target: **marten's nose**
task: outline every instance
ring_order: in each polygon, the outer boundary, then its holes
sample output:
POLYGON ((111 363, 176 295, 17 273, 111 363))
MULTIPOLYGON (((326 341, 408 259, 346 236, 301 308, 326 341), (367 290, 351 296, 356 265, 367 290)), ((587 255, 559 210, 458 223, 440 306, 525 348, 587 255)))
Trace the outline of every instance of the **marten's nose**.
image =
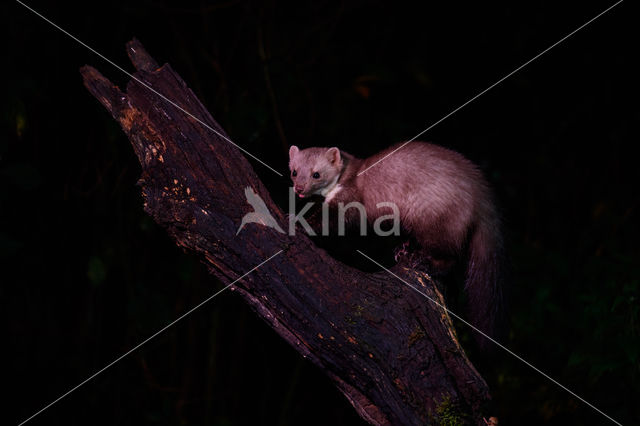
POLYGON ((304 189, 304 187, 299 185, 295 185, 294 188, 295 192, 298 193, 302 193, 304 189))

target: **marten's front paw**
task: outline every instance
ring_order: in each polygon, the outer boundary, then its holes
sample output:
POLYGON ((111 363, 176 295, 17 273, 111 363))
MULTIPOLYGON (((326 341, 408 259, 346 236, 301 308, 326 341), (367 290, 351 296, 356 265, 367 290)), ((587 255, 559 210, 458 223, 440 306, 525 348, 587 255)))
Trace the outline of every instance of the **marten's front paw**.
POLYGON ((395 249, 394 259, 397 263, 403 257, 409 255, 409 251, 410 241, 405 241, 401 246, 395 249))

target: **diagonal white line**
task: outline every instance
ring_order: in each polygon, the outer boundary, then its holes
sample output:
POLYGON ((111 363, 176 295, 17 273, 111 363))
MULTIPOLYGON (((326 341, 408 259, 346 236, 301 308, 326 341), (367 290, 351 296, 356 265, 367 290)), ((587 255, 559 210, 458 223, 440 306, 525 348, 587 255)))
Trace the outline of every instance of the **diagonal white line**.
POLYGON ((574 392, 551 377, 494 339, 443 305, 397 275, 370 257, 359 250, 355 250, 360 254, 408 286, 412 289, 426 298, 445 311, 489 340, 546 378, 578 399, 617 425, 621 426, 623 425, 578 395, 574 392))
POLYGON ((191 309, 131 349, 89 377, 59 397, 50 403, 28 418, 21 422, 18 426, 23 425, 55 404, 97 376, 130 354, 135 351, 160 334, 205 304, 248 275, 275 257, 282 253, 283 249, 279 251, 250 270, 238 278, 191 309))
POLYGON ((362 171, 358 173, 358 177, 365 172, 390 156, 434 127, 472 102, 528 65, 579 31, 624 1, 625 0, 620 0, 609 7, 579 27, 541 52, 512 71, 508 74, 461 105, 440 119, 412 138, 405 142, 395 149, 362 171))
POLYGON ((194 115, 160 93, 147 84, 91 47, 56 24, 26 4, 19 0, 15 1, 50 24, 54 27, 80 44, 104 60, 160 97, 164 100, 192 118, 208 129, 263 165, 275 173, 282 177, 282 174, 243 148, 235 143, 227 137, 222 134, 194 115))

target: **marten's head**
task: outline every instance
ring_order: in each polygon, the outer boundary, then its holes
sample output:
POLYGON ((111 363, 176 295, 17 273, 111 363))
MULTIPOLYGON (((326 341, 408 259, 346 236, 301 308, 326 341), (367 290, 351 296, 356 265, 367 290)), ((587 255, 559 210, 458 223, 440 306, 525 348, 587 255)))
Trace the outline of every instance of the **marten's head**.
POLYGON ((295 145, 290 147, 289 154, 289 166, 291 173, 291 178, 294 184, 294 189, 297 195, 302 198, 315 194, 325 196, 336 184, 342 170, 343 162, 339 149, 334 147, 330 148, 309 148, 301 150, 295 145))

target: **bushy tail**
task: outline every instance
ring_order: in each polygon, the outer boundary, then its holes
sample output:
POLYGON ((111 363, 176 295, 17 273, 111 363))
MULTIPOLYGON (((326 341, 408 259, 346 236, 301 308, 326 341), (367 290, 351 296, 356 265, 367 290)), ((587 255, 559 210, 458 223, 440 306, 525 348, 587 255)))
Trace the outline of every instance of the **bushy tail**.
MULTIPOLYGON (((504 272, 505 260, 500 225, 493 211, 488 211, 486 215, 481 215, 470 239, 466 282, 465 287, 470 323, 488 335, 501 343, 507 323, 505 296, 505 281, 504 272)), ((495 345, 488 339, 476 331, 472 332, 482 351, 492 350, 495 345)))

